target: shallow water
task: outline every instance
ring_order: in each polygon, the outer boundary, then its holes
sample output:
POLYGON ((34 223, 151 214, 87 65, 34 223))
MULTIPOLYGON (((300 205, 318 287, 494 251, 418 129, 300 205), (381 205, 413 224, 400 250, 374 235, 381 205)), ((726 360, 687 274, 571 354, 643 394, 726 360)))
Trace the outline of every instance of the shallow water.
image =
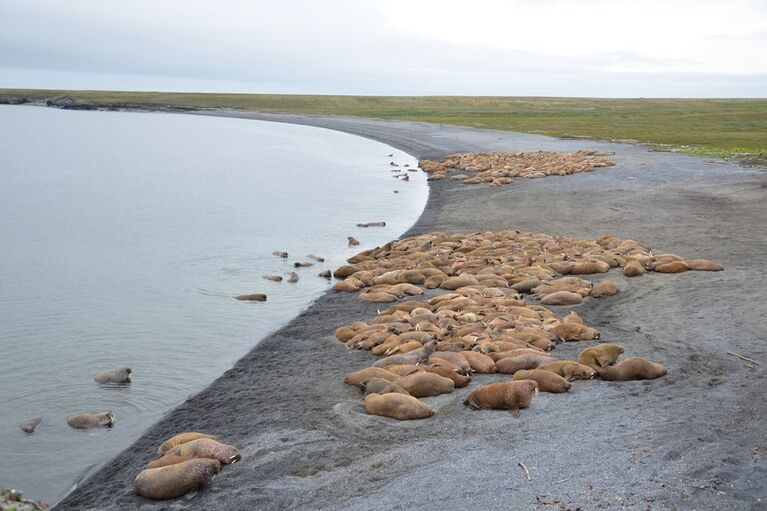
POLYGON ((338 267, 351 254, 397 237, 413 224, 425 206, 428 193, 423 172, 409 172, 410 182, 394 178, 390 161, 415 166, 414 158, 381 143, 325 129, 247 120, 168 114, 64 111, 26 106, 1 106, 0 111, 0 425, 0 487, 17 487, 30 497, 56 502, 72 489, 79 477, 126 447, 162 415, 216 378, 267 334, 285 323, 329 287, 330 282, 316 276, 322 269, 338 267), (118 419, 115 427, 84 432, 68 428, 65 418, 75 412, 112 410, 118 419), (263 281, 262 274, 290 274, 292 263, 310 254, 325 256, 327 262, 296 270, 301 279, 295 284, 263 281), (131 385, 107 386, 93 383, 94 372, 117 366, 132 367, 134 379, 131 385), (232 296, 256 291, 269 295, 266 303, 237 302, 232 296), (24 434, 16 424, 33 417, 44 418, 34 435, 24 434), (361 229, 355 223, 386 220, 386 227, 361 229), (354 249, 346 247, 349 234, 363 243, 354 249), (287 260, 270 255, 275 249, 290 252, 287 260))

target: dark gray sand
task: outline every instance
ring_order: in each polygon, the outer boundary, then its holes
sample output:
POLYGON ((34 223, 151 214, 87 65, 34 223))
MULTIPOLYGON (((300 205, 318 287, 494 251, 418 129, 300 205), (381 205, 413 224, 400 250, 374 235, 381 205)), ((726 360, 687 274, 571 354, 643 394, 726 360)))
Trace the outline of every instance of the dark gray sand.
MULTIPOLYGON (((574 309, 602 332, 602 340, 622 342, 628 355, 649 357, 668 366, 669 376, 648 382, 576 382, 569 395, 542 394, 516 418, 503 411, 472 411, 461 403, 475 383, 489 383, 503 378, 478 375, 468 388, 427 400, 436 410, 434 418, 406 423, 365 414, 360 391, 343 383, 344 374, 370 365, 375 357, 366 351, 349 352, 333 335, 334 328, 357 319, 371 320, 378 305, 359 302, 353 294, 330 292, 292 322, 263 341, 218 380, 166 416, 126 450, 81 484, 56 509, 433 509, 566 510, 625 509, 650 510, 767 509, 767 304, 767 174, 763 170, 651 150, 645 147, 415 123, 348 118, 304 117, 225 112, 216 114, 310 124, 375 138, 423 158, 464 150, 546 150, 611 149, 619 166, 566 177, 518 179, 508 187, 469 186, 447 180, 432 183, 428 207, 410 233, 515 229, 587 238, 610 234, 647 243, 657 251, 715 260, 727 266, 724 273, 691 272, 675 275, 650 274, 630 281, 614 270, 608 275, 623 287, 621 295, 601 300, 589 299, 574 309), (209 487, 176 501, 155 503, 132 496, 132 480, 166 437, 189 429, 213 433, 242 449, 243 461, 225 468, 209 487), (726 351, 736 352, 763 363, 752 368, 726 351), (529 483, 519 463, 530 469, 529 483)), ((570 358, 597 341, 560 345, 554 354, 570 358)), ((552 307, 564 315, 569 307, 552 307)))

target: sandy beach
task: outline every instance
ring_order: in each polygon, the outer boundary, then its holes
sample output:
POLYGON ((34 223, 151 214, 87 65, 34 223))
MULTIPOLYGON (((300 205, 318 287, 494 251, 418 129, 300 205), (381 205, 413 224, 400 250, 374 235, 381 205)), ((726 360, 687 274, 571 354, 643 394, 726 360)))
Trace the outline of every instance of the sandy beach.
MULTIPOLYGON (((550 137, 431 124, 344 117, 273 115, 234 111, 198 113, 304 124, 338 130, 378 140, 421 158, 438 158, 457 151, 611 150, 618 166, 570 176, 515 180, 509 187, 469 186, 448 180, 430 182, 428 207, 407 235, 435 231, 471 232, 510 229, 587 238, 613 235, 646 243, 658 252, 715 260, 725 265, 725 272, 692 272, 676 275, 650 274, 630 281, 615 270, 608 275, 624 289, 619 295, 573 307, 584 319, 602 332, 602 340, 621 342, 633 355, 649 357, 669 367, 667 377, 645 382, 584 381, 565 396, 544 394, 516 418, 503 411, 472 411, 461 403, 472 386, 425 400, 436 409, 434 418, 403 422, 365 414, 359 389, 343 384, 344 374, 369 366, 374 358, 368 351, 350 351, 332 335, 335 328, 355 320, 370 320, 381 305, 361 302, 352 294, 330 291, 284 327, 270 335, 210 386, 167 414, 130 447, 86 479, 55 509, 366 509, 641 510, 692 509, 767 509, 767 437, 763 427, 767 410, 767 341, 764 267, 767 263, 767 174, 764 169, 652 150, 645 146, 550 137), (181 431, 207 431, 242 449, 242 461, 223 470, 207 488, 173 501, 153 502, 132 495, 132 481, 165 439, 181 431), (728 351, 762 362, 752 368, 728 351), (530 469, 530 482, 518 463, 530 469)), ((556 354, 572 359, 593 341, 559 345, 556 354)), ((482 376, 473 381, 484 383, 501 380, 504 376, 482 376)), ((551 307, 563 316, 571 307, 551 307)))

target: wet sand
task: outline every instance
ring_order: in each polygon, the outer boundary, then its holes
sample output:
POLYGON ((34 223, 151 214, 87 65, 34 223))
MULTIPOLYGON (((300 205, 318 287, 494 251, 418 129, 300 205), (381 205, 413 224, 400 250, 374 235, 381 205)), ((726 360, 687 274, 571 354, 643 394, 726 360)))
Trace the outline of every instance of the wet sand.
MULTIPOLYGON (((368 366, 374 358, 368 351, 349 352, 332 334, 337 326, 374 317, 377 304, 359 302, 354 294, 330 292, 280 330, 264 340, 209 387, 169 413, 126 450, 81 484, 55 509, 503 509, 507 510, 624 509, 767 509, 767 377, 766 293, 767 237, 767 175, 766 170, 651 150, 646 147, 416 123, 352 118, 216 112, 225 115, 321 126, 373 138, 420 157, 439 158, 452 151, 613 149, 618 166, 565 177, 518 179, 506 187, 470 186, 447 180, 432 182, 426 210, 408 235, 438 230, 467 232, 512 229, 589 238, 610 234, 646 243, 656 250, 723 262, 724 273, 692 272, 675 275, 648 274, 630 281, 614 270, 608 275, 624 289, 620 295, 572 307, 602 333, 602 340, 620 342, 632 356, 646 356, 669 367, 668 377, 644 382, 582 382, 566 395, 542 394, 516 418, 503 411, 471 411, 461 403, 475 383, 454 393, 425 399, 437 412, 430 420, 401 422, 365 414, 359 390, 343 383, 344 374, 368 366), (132 495, 132 481, 165 438, 187 429, 214 433, 242 450, 243 461, 225 468, 208 488, 174 501, 154 503, 132 495), (726 351, 739 353, 763 363, 752 368, 726 351), (518 462, 530 469, 529 483, 518 462)), ((596 341, 559 345, 556 355, 571 358, 596 341)), ((503 377, 479 375, 473 382, 492 382, 503 377)), ((551 307, 564 315, 570 307, 551 307)))

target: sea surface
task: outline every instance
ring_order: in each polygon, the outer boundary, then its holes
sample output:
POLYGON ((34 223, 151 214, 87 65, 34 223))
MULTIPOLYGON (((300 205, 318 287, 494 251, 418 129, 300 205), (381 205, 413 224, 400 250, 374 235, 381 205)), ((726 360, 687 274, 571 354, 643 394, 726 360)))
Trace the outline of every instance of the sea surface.
POLYGON ((316 275, 322 270, 336 268, 350 255, 398 237, 412 225, 425 207, 428 192, 423 172, 407 172, 409 182, 395 176, 418 164, 411 156, 374 141, 325 129, 248 120, 175 114, 65 111, 32 106, 0 106, 0 487, 15 487, 31 498, 57 502, 76 486, 77 482, 127 446, 168 411, 212 381, 273 330, 278 329, 332 285, 316 275), (113 428, 84 431, 69 428, 65 419, 74 413, 110 410, 118 418, 113 428), (133 382, 128 385, 99 385, 92 380, 95 372, 123 365, 133 369, 133 382), (263 280, 265 274, 287 275, 309 254, 324 256, 327 262, 296 270, 301 279, 295 284, 263 280), (236 302, 234 295, 259 292, 269 295, 265 303, 236 302), (35 416, 43 418, 35 433, 26 435, 16 425, 35 416), (386 221, 386 227, 358 228, 357 222, 386 221), (360 247, 347 247, 350 234, 361 241, 360 247), (272 256, 274 250, 288 251, 288 260, 272 256))

